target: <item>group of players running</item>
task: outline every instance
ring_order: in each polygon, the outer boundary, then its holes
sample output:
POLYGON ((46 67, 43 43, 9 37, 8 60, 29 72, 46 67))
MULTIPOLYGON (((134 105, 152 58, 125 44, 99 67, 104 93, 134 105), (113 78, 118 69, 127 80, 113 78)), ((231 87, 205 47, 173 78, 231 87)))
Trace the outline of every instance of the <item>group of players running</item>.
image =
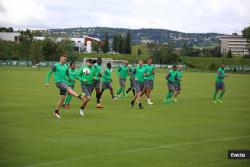
MULTIPOLYGON (((73 62, 68 66, 66 63, 67 58, 67 54, 62 54, 58 63, 52 65, 46 77, 46 86, 49 86, 49 80, 52 73, 54 73, 54 78, 56 87, 60 90, 60 97, 55 108, 54 115, 56 118, 60 118, 60 114, 59 110, 63 107, 66 109, 70 109, 70 103, 72 96, 77 98, 83 102, 79 110, 79 114, 84 117, 85 113, 84 110, 90 100, 92 92, 95 90, 96 94, 96 108, 103 108, 103 105, 101 103, 101 99, 103 92, 107 89, 109 89, 111 96, 114 101, 121 97, 126 97, 128 92, 132 91, 134 96, 130 102, 132 109, 137 101, 139 109, 144 109, 141 102, 141 98, 145 93, 147 100, 147 104, 152 105, 153 103, 150 98, 151 91, 153 90, 154 84, 155 72, 155 68, 152 64, 152 59, 148 58, 145 65, 141 60, 129 66, 128 61, 124 61, 124 64, 118 67, 116 73, 119 79, 119 84, 120 86, 115 95, 113 90, 112 83, 112 67, 111 63, 107 63, 104 72, 102 69, 102 59, 92 60, 94 59, 87 59, 86 64, 77 69, 76 70, 76 66, 73 62), (73 91, 76 79, 80 81, 81 88, 83 93, 79 94, 73 91), (125 92, 125 85, 128 75, 130 79, 130 86, 125 92)), ((182 66, 178 66, 173 65, 170 71, 167 73, 166 78, 168 87, 168 91, 166 97, 164 98, 164 102, 169 104, 170 103, 178 101, 176 97, 180 94, 181 89, 182 71, 182 66)), ((218 102, 222 103, 222 101, 220 100, 224 93, 224 64, 223 67, 219 68, 217 75, 216 84, 216 91, 214 97, 214 103, 218 102), (219 90, 223 90, 218 99, 217 98, 217 94, 219 90), (217 84, 217 80, 222 82, 218 83, 217 84)))

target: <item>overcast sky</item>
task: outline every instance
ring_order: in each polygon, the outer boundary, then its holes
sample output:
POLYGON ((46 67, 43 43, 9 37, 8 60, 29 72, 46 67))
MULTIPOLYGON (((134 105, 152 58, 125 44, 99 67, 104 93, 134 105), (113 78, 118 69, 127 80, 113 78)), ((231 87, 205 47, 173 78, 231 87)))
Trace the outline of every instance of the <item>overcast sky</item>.
POLYGON ((88 27, 101 26, 127 28, 160 28, 180 31, 185 32, 213 32, 230 34, 236 32, 240 33, 243 28, 250 25, 250 0, 0 0, 0 26, 11 26, 16 29, 33 28, 54 28, 77 27, 88 27))

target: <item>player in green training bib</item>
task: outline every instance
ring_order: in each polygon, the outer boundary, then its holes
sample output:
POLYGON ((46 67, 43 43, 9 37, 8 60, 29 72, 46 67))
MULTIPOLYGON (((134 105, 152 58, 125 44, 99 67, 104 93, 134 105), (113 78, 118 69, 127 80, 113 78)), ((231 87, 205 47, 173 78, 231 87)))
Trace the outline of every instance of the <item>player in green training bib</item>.
POLYGON ((223 63, 220 68, 218 70, 216 76, 215 86, 215 90, 213 98, 213 102, 216 103, 221 103, 222 105, 223 101, 221 100, 225 92, 225 88, 224 79, 226 76, 225 77, 224 67, 225 67, 223 63), (221 92, 217 98, 217 95, 220 90, 221 92))
POLYGON ((181 89, 181 81, 183 76, 182 67, 180 64, 178 67, 178 71, 177 69, 176 74, 174 85, 175 90, 174 97, 173 101, 176 102, 178 102, 177 97, 180 93, 181 89))
POLYGON ((146 74, 146 70, 144 66, 143 65, 143 61, 139 61, 137 66, 133 72, 134 73, 135 81, 135 86, 136 94, 133 98, 131 102, 131 106, 133 109, 136 98, 137 100, 138 98, 139 108, 139 109, 143 109, 141 101, 141 94, 144 88, 144 78, 146 74))
POLYGON ((102 61, 101 57, 100 59, 99 57, 96 62, 93 65, 95 72, 95 78, 93 82, 92 92, 95 88, 96 94, 96 99, 97 103, 96 108, 103 108, 103 107, 100 102, 101 94, 101 90, 100 90, 101 85, 102 69, 102 65, 101 67, 102 61))
MULTIPOLYGON (((66 77, 66 84, 70 87, 71 87, 73 91, 74 88, 76 78, 77 80, 77 75, 78 71, 77 71, 75 63, 71 62, 69 67, 68 72, 70 77, 66 77)), ((72 95, 68 93, 67 94, 67 95, 64 101, 64 104, 63 105, 65 109, 69 109, 70 107, 70 102, 72 98, 72 95)))
POLYGON ((106 66, 105 70, 103 74, 102 81, 102 86, 101 97, 103 93, 106 89, 109 89, 113 100, 114 100, 118 99, 114 96, 112 84, 112 77, 111 79, 112 73, 112 68, 111 70, 112 66, 111 63, 107 63, 107 68, 106 66))
POLYGON ((134 96, 135 96, 135 92, 134 81, 135 83, 134 76, 133 71, 134 71, 137 65, 135 62, 134 64, 133 64, 129 67, 129 71, 130 83, 130 87, 126 90, 126 94, 130 93, 128 92, 132 90, 134 96))
POLYGON ((69 87, 66 83, 66 77, 68 77, 72 79, 73 80, 69 74, 69 72, 68 65, 65 64, 67 59, 67 55, 66 54, 62 54, 60 57, 60 62, 53 65, 52 66, 46 77, 46 78, 45 82, 47 87, 49 86, 49 80, 52 73, 54 73, 54 78, 56 86, 60 91, 60 97, 58 101, 54 112, 54 116, 58 118, 60 118, 60 114, 59 111, 62 106, 65 99, 66 95, 67 92, 72 95, 80 99, 81 99, 81 95, 79 95, 75 92, 73 91, 71 87, 69 87))
POLYGON ((146 74, 144 78, 144 89, 142 95, 145 93, 147 97, 147 103, 151 105, 153 104, 150 99, 150 94, 153 89, 153 85, 154 75, 155 74, 154 69, 155 69, 153 65, 152 64, 152 59, 150 58, 147 59, 147 63, 148 64, 144 65, 145 71, 146 69, 146 74))
POLYGON ((173 101, 171 100, 173 95, 175 92, 174 83, 176 79, 176 67, 174 64, 171 70, 170 70, 166 76, 166 80, 168 81, 167 84, 168 88, 168 92, 166 96, 165 97, 164 102, 169 103, 170 103, 173 101))
POLYGON ((81 116, 85 116, 84 110, 86 106, 90 100, 91 99, 91 95, 93 88, 93 83, 96 76, 95 73, 96 72, 93 66, 92 65, 92 59, 88 59, 86 62, 86 65, 84 65, 79 69, 77 77, 80 82, 82 91, 83 91, 85 95, 84 96, 84 100, 82 106, 80 108, 79 113, 81 116))
POLYGON ((126 96, 125 91, 125 87, 126 79, 128 75, 129 71, 128 66, 128 61, 124 61, 124 65, 120 66, 117 71, 117 72, 119 79, 120 88, 118 89, 116 93, 116 97, 119 97, 120 94, 123 93, 123 97, 125 97, 126 96))

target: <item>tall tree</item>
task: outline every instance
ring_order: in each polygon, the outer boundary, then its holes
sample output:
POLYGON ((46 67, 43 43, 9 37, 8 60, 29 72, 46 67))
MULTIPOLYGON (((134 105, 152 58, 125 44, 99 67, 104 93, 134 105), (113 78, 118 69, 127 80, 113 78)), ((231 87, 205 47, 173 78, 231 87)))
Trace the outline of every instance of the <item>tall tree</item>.
POLYGON ((142 53, 141 49, 139 48, 138 47, 137 54, 139 55, 143 54, 142 53))
POLYGON ((126 35, 125 42, 125 48, 124 46, 125 50, 126 55, 127 54, 131 54, 131 35, 129 31, 128 31, 126 35))
POLYGON ((228 52, 227 51, 227 56, 228 58, 232 58, 232 52, 230 48, 228 52))
POLYGON ((104 53, 110 52, 109 51, 109 37, 107 32, 106 31, 105 36, 104 45, 102 49, 104 53))
POLYGON ((247 27, 242 30, 243 37, 246 38, 247 41, 248 55, 244 56, 248 58, 249 56, 250 58, 250 26, 247 27))
POLYGON ((32 45, 31 43, 30 53, 30 57, 29 55, 30 61, 31 59, 33 63, 38 63, 44 60, 44 55, 43 57, 42 50, 43 46, 42 44, 43 42, 39 40, 33 40, 32 45))
POLYGON ((33 40, 33 36, 30 30, 28 28, 26 31, 22 31, 21 30, 20 35, 19 39, 20 37, 19 53, 21 59, 27 59, 27 58, 29 54, 30 48, 33 40))
POLYGON ((92 43, 92 49, 93 51, 98 53, 100 48, 98 42, 96 41, 92 41, 91 45, 92 43))
POLYGON ((125 41, 121 33, 120 35, 119 33, 118 38, 118 52, 122 54, 126 53, 125 52, 125 44, 124 46, 125 41))
POLYGON ((57 45, 55 41, 47 37, 43 42, 42 53, 44 55, 44 59, 48 61, 55 61, 56 59, 57 45))
POLYGON ((11 27, 7 28, 5 27, 0 27, 0 32, 14 32, 13 28, 11 27))
POLYGON ((112 47, 112 48, 114 52, 118 52, 118 34, 114 34, 113 38, 112 47))

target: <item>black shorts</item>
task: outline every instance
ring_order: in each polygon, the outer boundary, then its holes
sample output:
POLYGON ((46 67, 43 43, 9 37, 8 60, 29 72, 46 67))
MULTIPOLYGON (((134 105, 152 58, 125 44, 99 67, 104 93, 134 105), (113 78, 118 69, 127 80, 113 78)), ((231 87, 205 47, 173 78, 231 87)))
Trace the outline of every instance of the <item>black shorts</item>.
POLYGON ((144 87, 144 82, 136 81, 135 82, 135 89, 136 93, 139 93, 143 91, 144 87))
POLYGON ((144 87, 147 89, 153 89, 153 80, 145 80, 144 83, 144 87))
POLYGON ((224 90, 225 89, 225 85, 224 82, 216 82, 215 85, 216 90, 224 90))
POLYGON ((175 90, 174 83, 172 82, 168 82, 167 84, 168 88, 170 91, 174 91, 175 90))
POLYGON ((119 81, 120 87, 125 87, 125 85, 126 79, 124 78, 119 78, 119 81))
POLYGON ((179 82, 175 83, 174 82, 174 87, 176 91, 181 91, 181 86, 179 82))
POLYGON ((62 82, 58 82, 57 84, 56 82, 56 86, 60 91, 60 95, 66 95, 67 91, 68 86, 69 87, 66 83, 62 82))
POLYGON ((101 82, 99 81, 101 80, 94 80, 93 85, 92 84, 93 88, 98 89, 100 89, 101 82))
POLYGON ((112 85, 111 82, 102 82, 102 89, 112 89, 112 85))
POLYGON ((135 80, 134 79, 130 79, 130 87, 133 88, 134 88, 135 84, 135 80))
POLYGON ((81 84, 82 93, 83 91, 85 94, 85 96, 91 97, 91 92, 92 94, 91 90, 92 92, 92 85, 81 84))

